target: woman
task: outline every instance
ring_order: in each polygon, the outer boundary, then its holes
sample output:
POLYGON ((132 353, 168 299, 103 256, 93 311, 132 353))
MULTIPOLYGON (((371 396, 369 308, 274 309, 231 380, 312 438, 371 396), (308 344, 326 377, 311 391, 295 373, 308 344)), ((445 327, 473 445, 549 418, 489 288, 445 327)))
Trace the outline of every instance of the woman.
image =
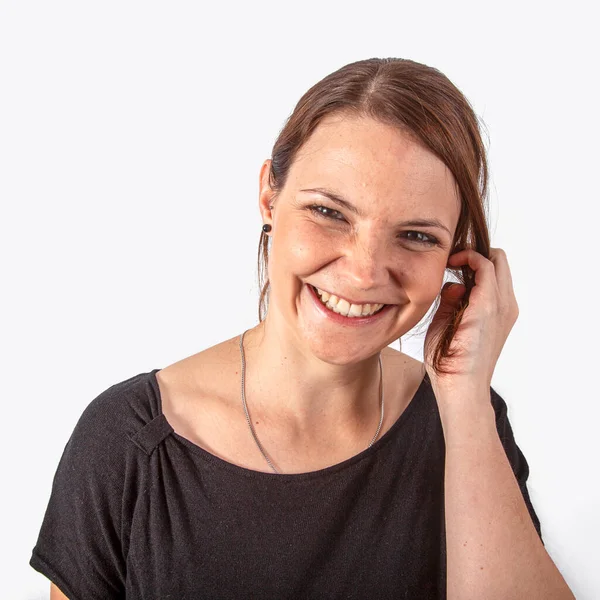
POLYGON ((528 464, 514 440, 504 400, 490 387, 494 367, 518 313, 505 252, 490 248, 485 213, 487 164, 476 116, 461 92, 438 70, 406 59, 370 59, 347 65, 316 84, 301 98, 260 171, 259 207, 264 225, 259 250, 269 275, 261 293, 257 327, 162 369, 139 374, 104 391, 86 407, 67 445, 56 473, 50 500, 30 565, 51 579, 53 597, 77 599, 340 598, 572 598, 572 594, 544 548, 539 521, 527 493, 528 464), (433 304, 436 311, 425 337, 424 364, 388 346, 420 322, 433 304), (440 289, 448 270, 462 282, 440 289))

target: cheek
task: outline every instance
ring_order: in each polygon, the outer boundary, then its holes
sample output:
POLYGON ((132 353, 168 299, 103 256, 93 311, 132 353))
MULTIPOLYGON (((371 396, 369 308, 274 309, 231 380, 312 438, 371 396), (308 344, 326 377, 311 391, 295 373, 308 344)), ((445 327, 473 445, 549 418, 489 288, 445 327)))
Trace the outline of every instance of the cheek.
POLYGON ((287 223, 279 227, 278 234, 273 240, 270 251, 268 273, 272 288, 276 281, 287 287, 291 279, 307 277, 316 271, 324 258, 323 254, 325 241, 316 236, 314 232, 315 228, 297 221, 293 223, 287 223))
POLYGON ((306 223, 301 220, 288 228, 284 238, 278 238, 277 247, 273 246, 273 255, 277 255, 286 267, 301 271, 315 266, 318 262, 323 262, 332 251, 331 236, 324 233, 323 229, 316 226, 312 223, 306 223))
MULTIPOLYGON (((445 264, 436 257, 432 256, 430 261, 425 257, 421 260, 410 263, 411 266, 401 270, 398 277, 411 301, 419 305, 430 306, 439 293, 442 286, 445 272, 445 264)), ((406 265, 410 265, 407 261, 406 265)))

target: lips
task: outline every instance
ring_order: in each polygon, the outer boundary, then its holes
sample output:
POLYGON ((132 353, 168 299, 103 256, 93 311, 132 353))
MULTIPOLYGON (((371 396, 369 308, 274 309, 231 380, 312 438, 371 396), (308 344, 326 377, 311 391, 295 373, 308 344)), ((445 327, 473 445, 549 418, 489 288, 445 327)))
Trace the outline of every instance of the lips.
POLYGON ((385 305, 377 312, 370 316, 358 317, 347 317, 333 311, 328 308, 323 304, 313 286, 306 283, 307 288, 316 308, 319 313, 328 319, 339 324, 354 327, 372 324, 384 319, 384 318, 394 305, 385 305))
MULTIPOLYGON (((309 285, 313 290, 315 294, 320 300, 325 306, 325 302, 321 299, 318 289, 316 287, 309 284, 309 285)), ((346 300, 349 304, 353 304, 357 306, 364 306, 365 304, 369 304, 372 306, 375 304, 381 304, 379 303, 362 303, 350 302, 346 300)), ((371 316, 376 314, 382 310, 388 305, 384 304, 378 310, 367 316, 371 316)), ((357 318, 359 317, 355 317, 353 318, 357 318)))

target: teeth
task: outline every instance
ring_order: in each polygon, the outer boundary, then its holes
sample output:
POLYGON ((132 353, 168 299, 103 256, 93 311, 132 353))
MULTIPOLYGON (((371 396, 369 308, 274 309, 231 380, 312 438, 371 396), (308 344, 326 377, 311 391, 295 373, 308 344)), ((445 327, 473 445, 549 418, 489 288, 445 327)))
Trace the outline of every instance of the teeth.
POLYGON ((367 304, 361 305, 349 304, 345 299, 340 299, 335 295, 321 290, 315 287, 315 289, 322 302, 331 310, 341 315, 351 317, 351 318, 364 316, 373 314, 382 308, 385 304, 367 304))

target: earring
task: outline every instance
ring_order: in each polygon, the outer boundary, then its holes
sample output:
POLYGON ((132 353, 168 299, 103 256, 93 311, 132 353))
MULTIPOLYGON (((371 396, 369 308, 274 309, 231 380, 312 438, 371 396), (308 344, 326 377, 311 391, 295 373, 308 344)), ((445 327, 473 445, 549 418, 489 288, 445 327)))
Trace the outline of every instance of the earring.
POLYGON ((264 224, 262 228, 263 232, 268 233, 266 232, 270 232, 272 228, 270 224, 264 224))

